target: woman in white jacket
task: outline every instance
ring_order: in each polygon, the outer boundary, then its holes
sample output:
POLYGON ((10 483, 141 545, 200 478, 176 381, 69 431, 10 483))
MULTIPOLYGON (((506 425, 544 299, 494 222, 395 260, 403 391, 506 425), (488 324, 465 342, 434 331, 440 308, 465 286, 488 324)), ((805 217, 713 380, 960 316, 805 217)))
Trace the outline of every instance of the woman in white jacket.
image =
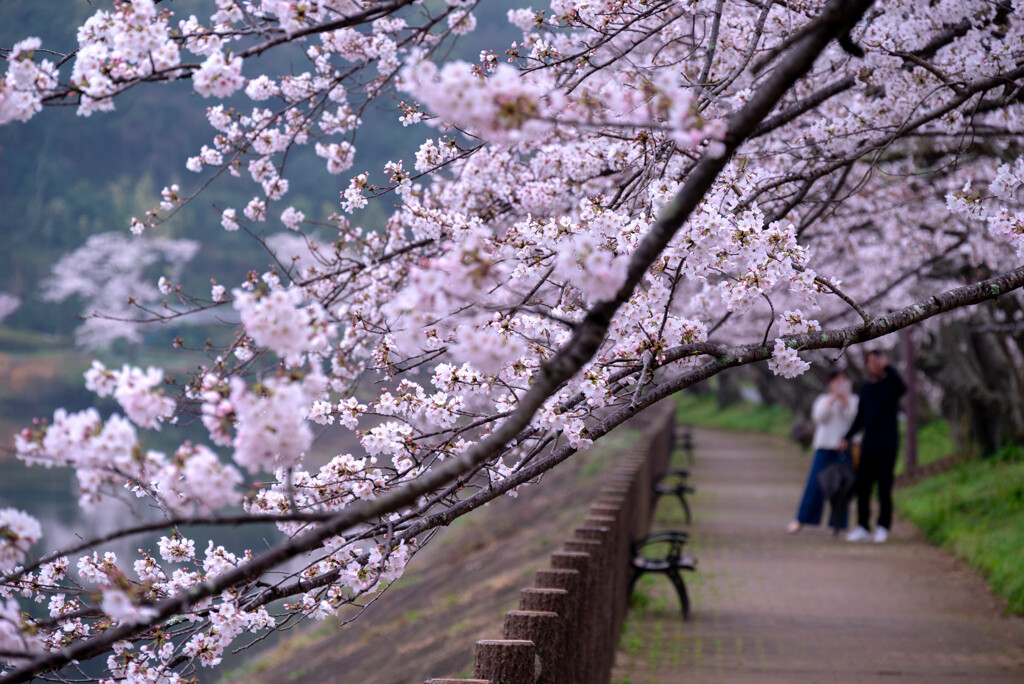
MULTIPOLYGON (((814 456, 802 499, 795 518, 787 528, 790 533, 799 532, 804 525, 820 525, 825 498, 818 481, 818 473, 835 463, 850 462, 849 452, 840 451, 840 446, 857 413, 859 397, 852 394, 852 384, 844 371, 836 370, 829 377, 828 384, 829 392, 818 396, 813 405, 811 417, 815 425, 815 432, 813 442, 814 456)), ((831 510, 829 525, 834 535, 847 526, 847 510, 831 510)))

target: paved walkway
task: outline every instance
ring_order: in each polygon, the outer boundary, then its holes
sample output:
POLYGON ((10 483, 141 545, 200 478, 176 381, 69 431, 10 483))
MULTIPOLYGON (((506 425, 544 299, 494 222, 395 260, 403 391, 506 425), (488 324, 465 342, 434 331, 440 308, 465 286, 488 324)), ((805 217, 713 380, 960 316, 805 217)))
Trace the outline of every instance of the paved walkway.
MULTIPOLYGON (((849 544, 813 527, 791 536, 783 531, 794 512, 810 460, 779 439, 699 430, 695 435, 697 461, 692 476, 695 488, 692 552, 698 559, 698 573, 687 576, 694 607, 690 623, 680 623, 677 602, 665 577, 646 576, 639 586, 649 599, 645 607, 633 610, 622 640, 612 681, 618 684, 700 682, 890 682, 896 679, 934 683, 973 682, 983 683, 1024 682, 1024 619, 1005 616, 981 578, 945 553, 929 545, 911 525, 897 520, 889 544, 849 544)), ((680 518, 666 498, 658 509, 669 526, 680 518)))

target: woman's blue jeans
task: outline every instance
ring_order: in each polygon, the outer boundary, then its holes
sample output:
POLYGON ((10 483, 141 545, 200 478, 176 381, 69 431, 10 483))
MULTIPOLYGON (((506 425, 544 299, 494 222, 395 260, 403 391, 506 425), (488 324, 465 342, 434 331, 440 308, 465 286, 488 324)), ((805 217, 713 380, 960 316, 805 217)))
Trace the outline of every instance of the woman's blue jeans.
MULTIPOLYGON (((842 462, 851 463, 850 453, 834 450, 820 449, 815 452, 802 499, 797 512, 797 521, 806 525, 820 525, 825 498, 818 481, 818 474, 823 470, 833 464, 842 462)), ((834 529, 845 529, 847 525, 847 511, 845 507, 842 511, 832 510, 830 514, 829 526, 834 529)))

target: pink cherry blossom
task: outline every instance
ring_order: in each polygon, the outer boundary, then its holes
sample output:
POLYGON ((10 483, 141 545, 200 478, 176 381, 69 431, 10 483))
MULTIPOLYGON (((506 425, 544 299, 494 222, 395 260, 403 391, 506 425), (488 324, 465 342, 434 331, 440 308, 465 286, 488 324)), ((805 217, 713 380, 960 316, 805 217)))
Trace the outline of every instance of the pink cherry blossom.
POLYGON ((23 559, 28 549, 39 541, 42 536, 42 531, 41 527, 36 519, 20 510, 12 508, 0 509, 0 571, 9 571, 19 562, 23 559))
POLYGON ((197 92, 204 97, 227 97, 246 84, 241 75, 242 61, 240 57, 226 57, 222 52, 218 51, 209 55, 200 68, 193 76, 193 84, 197 92))

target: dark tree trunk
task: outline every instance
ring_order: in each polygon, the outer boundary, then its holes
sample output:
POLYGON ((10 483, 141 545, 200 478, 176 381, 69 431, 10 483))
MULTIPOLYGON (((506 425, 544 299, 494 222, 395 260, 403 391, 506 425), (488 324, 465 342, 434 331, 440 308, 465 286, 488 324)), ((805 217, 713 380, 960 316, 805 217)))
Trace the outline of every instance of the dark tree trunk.
POLYGON ((735 369, 721 373, 718 377, 718 382, 716 396, 719 409, 723 409, 736 404, 742 401, 742 396, 740 383, 742 375, 741 374, 742 369, 735 369))
POLYGON ((962 443, 964 427, 983 455, 991 455, 1008 442, 1020 440, 1024 434, 1024 384, 1021 380, 1021 371, 1008 345, 1012 343, 1006 336, 979 326, 979 330, 972 332, 969 324, 956 324, 942 329, 932 339, 932 344, 921 354, 921 369, 944 389, 942 412, 949 421, 954 438, 962 443))

